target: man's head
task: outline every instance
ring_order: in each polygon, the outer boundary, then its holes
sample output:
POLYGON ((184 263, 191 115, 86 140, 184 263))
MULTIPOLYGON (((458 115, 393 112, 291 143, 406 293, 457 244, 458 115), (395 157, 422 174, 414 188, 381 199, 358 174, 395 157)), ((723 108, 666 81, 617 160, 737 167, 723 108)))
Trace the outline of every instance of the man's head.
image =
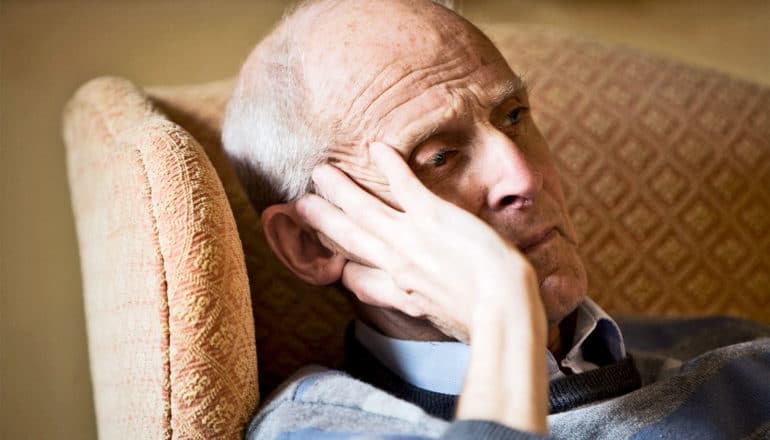
POLYGON ((432 192, 480 217, 525 254, 537 272, 549 323, 553 326, 574 309, 586 292, 586 275, 577 252, 574 229, 568 216, 562 190, 546 143, 531 118, 525 86, 512 71, 495 47, 478 29, 449 10, 428 1, 390 0, 373 1, 329 0, 306 3, 289 16, 255 50, 245 64, 225 119, 224 144, 257 208, 265 208, 262 217, 267 238, 279 258, 303 280, 322 285, 338 280, 347 257, 326 247, 296 214, 292 202, 310 190, 310 172, 315 165, 329 161, 387 203, 393 203, 386 184, 369 159, 368 146, 376 140, 395 147, 403 156, 420 179, 432 192))

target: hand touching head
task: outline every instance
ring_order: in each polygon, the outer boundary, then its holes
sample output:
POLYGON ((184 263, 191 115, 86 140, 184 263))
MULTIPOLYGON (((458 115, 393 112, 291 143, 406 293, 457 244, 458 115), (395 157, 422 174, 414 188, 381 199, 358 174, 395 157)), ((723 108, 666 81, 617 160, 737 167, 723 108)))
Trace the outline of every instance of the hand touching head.
POLYGON ((586 279, 557 174, 546 143, 531 118, 526 88, 490 41, 470 23, 450 11, 427 1, 389 0, 360 2, 327 0, 303 5, 259 45, 244 65, 236 91, 230 103, 224 129, 225 149, 236 164, 256 206, 263 209, 263 224, 268 240, 279 258, 299 276, 310 283, 329 283, 340 279, 345 262, 353 256, 333 251, 297 214, 293 202, 311 189, 310 174, 314 166, 328 161, 349 175, 355 182, 388 204, 395 205, 386 182, 369 158, 369 147, 374 141, 388 144, 400 153, 423 184, 435 194, 482 219, 527 257, 536 273, 549 324, 554 325, 575 308, 586 292, 586 279))

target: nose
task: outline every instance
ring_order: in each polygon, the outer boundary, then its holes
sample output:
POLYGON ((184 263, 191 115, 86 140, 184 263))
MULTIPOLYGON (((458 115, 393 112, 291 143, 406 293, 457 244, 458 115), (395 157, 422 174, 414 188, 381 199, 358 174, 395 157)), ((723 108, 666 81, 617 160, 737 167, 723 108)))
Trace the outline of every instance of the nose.
POLYGON ((496 131, 488 136, 486 144, 487 158, 486 162, 487 174, 487 204, 494 211, 505 209, 523 209, 531 205, 543 186, 543 175, 537 167, 531 153, 519 146, 516 142, 503 133, 496 131))

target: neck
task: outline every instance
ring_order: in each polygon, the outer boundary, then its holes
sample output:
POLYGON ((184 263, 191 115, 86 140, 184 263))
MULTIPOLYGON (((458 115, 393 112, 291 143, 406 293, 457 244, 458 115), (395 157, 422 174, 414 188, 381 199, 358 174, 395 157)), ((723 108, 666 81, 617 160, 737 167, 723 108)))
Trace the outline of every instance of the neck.
POLYGON ((560 330, 559 325, 555 325, 557 326, 550 327, 548 331, 548 341, 547 346, 548 350, 552 353, 557 360, 560 360, 562 356, 561 347, 562 347, 561 340, 561 334, 560 330))
MULTIPOLYGON (((414 318, 394 310, 388 310, 356 302, 355 307, 357 317, 371 327, 376 329, 385 335, 396 339, 422 341, 450 341, 455 340, 436 328, 428 320, 414 318)), ((577 313, 573 311, 558 324, 549 328, 548 335, 547 349, 552 353, 558 362, 562 360, 571 345, 575 330, 577 313)))
POLYGON ((394 310, 388 310, 356 302, 355 307, 356 314, 358 318, 371 327, 376 329, 385 335, 396 339, 422 341, 450 341, 454 340, 433 326, 429 321, 422 319, 414 318, 394 310))

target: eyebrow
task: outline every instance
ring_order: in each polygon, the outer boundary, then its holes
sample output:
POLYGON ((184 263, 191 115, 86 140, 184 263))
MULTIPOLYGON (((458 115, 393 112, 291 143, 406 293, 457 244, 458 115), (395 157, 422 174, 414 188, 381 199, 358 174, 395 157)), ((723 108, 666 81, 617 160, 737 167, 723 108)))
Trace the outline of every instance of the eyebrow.
MULTIPOLYGON (((487 93, 490 103, 489 107, 494 109, 509 100, 527 94, 528 90, 526 82, 520 77, 516 75, 515 79, 508 80, 492 89, 492 91, 487 93)), ((404 146, 415 147, 425 142, 437 133, 440 129, 448 124, 452 118, 447 116, 442 116, 434 123, 430 127, 426 126, 410 128, 405 136, 401 141, 404 146)), ((409 156, 417 150, 414 147, 409 156)))
POLYGON ((508 100, 528 93, 528 84, 520 77, 516 75, 515 79, 508 80, 500 86, 495 88, 490 94, 492 98, 492 108, 496 108, 504 102, 508 100))

